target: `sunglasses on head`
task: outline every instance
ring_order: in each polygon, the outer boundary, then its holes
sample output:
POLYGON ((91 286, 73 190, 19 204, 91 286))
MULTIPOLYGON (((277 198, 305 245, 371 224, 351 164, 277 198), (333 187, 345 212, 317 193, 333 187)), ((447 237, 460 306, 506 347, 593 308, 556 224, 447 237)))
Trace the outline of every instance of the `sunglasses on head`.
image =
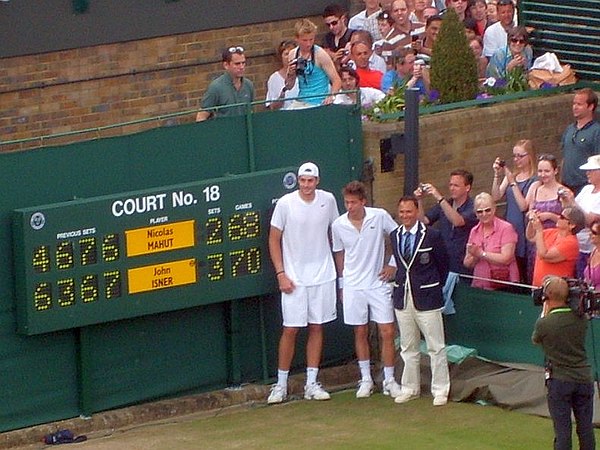
POLYGON ((240 46, 233 46, 229 48, 228 47, 228 52, 231 53, 244 53, 244 48, 240 46))
POLYGON ((487 208, 478 209, 476 210, 476 214, 480 214, 489 213, 493 210, 492 209, 491 207, 487 207, 487 208))
POLYGON ((570 222, 570 219, 563 214, 562 212, 559 216, 559 218, 568 221, 566 222, 570 222))
POLYGON ((539 156, 538 161, 556 161, 556 157, 554 155, 548 154, 543 154, 539 156))

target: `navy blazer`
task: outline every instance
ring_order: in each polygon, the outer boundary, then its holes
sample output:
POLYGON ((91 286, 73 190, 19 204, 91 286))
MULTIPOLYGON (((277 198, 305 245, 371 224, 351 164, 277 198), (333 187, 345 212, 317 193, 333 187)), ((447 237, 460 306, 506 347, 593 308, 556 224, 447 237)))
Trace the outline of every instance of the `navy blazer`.
POLYGON ((404 226, 399 227, 390 234, 397 270, 395 279, 396 285, 393 294, 394 308, 403 310, 405 306, 404 297, 407 274, 410 280, 410 286, 414 303, 416 309, 422 311, 438 309, 444 307, 444 300, 442 294, 442 289, 446 281, 449 271, 449 257, 446 247, 439 231, 427 226, 421 222, 418 222, 418 229, 415 237, 413 253, 410 261, 405 261, 402 255, 401 247, 402 243, 402 235, 405 230, 404 226))

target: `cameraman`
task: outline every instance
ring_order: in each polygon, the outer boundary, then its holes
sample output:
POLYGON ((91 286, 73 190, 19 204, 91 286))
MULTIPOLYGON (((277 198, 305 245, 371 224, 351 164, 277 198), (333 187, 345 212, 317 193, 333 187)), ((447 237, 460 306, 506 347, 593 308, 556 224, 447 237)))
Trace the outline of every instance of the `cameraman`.
POLYGON ((554 449, 572 449, 571 435, 572 429, 571 410, 575 416, 577 433, 581 449, 595 449, 595 440, 592 422, 594 389, 590 366, 587 361, 585 346, 587 327, 587 319, 572 310, 568 304, 569 288, 566 280, 555 276, 546 276, 543 282, 543 309, 542 314, 535 324, 532 340, 535 344, 541 345, 546 356, 546 379, 548 408, 553 421, 555 435, 554 442, 554 449))

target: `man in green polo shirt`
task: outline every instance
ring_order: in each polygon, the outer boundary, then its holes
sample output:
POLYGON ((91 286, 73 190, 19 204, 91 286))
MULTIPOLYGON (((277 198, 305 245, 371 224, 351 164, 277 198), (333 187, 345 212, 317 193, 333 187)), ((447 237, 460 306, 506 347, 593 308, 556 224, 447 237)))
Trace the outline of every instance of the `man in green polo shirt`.
POLYGON ((250 103, 254 100, 254 87, 252 82, 244 76, 246 65, 246 59, 243 47, 237 46, 232 46, 222 51, 222 59, 225 72, 210 83, 206 92, 203 97, 201 102, 202 110, 197 113, 196 120, 198 122, 206 120, 211 117, 216 117, 242 115, 246 112, 246 106, 242 105, 233 107, 215 108, 227 105, 245 104, 250 103))
POLYGON ((585 342, 588 323, 587 319, 574 312, 568 305, 569 289, 567 282, 562 278, 555 276, 546 276, 543 283, 543 309, 541 317, 536 322, 532 338, 534 343, 542 346, 546 359, 546 379, 548 408, 554 424, 554 450, 572 449, 571 435, 572 431, 571 414, 575 417, 580 449, 591 450, 595 448, 595 440, 592 422, 594 388, 590 366, 587 360, 585 342))

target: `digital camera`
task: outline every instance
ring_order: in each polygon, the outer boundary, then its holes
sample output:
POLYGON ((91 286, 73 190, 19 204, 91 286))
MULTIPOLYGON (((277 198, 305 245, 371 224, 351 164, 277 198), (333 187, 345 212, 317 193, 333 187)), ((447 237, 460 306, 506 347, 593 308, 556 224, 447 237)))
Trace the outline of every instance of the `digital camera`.
POLYGON ((306 59, 302 57, 298 57, 296 60, 296 73, 298 76, 302 76, 306 73, 305 72, 307 65, 307 61, 306 59))

